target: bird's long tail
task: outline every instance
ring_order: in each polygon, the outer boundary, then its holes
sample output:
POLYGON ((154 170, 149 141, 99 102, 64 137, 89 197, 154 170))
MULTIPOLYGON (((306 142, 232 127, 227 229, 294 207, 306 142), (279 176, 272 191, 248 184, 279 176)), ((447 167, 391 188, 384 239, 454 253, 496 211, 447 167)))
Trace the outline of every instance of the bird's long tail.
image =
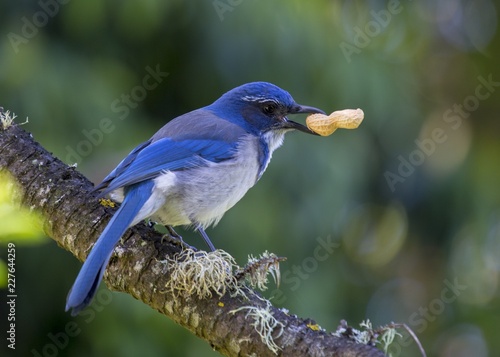
POLYGON ((148 181, 133 185, 128 187, 123 202, 108 224, 95 244, 83 265, 68 295, 66 305, 66 311, 72 309, 71 315, 75 316, 84 308, 89 305, 99 285, 108 262, 116 244, 127 229, 131 226, 137 223, 146 217, 138 217, 138 213, 145 203, 151 197, 153 185, 152 181, 148 181))

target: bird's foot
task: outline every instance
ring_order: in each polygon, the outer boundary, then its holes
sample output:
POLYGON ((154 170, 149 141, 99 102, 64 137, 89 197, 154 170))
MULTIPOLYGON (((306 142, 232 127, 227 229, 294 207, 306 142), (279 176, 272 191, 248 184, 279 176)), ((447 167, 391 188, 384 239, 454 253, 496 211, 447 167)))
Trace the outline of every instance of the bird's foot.
POLYGON ((178 246, 181 246, 183 250, 190 249, 194 251, 198 251, 195 247, 191 246, 183 241, 182 236, 177 233, 171 226, 165 226, 165 227, 168 231, 168 233, 162 236, 161 241, 162 244, 168 242, 178 246))

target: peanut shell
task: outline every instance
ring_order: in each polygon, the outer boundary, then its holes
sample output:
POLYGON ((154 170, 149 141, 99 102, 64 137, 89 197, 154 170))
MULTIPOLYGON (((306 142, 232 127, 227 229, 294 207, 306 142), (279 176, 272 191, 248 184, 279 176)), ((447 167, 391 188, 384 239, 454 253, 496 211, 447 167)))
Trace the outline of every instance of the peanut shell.
POLYGON ((336 111, 330 114, 331 115, 315 114, 309 115, 306 119, 306 125, 311 130, 322 136, 330 136, 337 128, 354 129, 358 127, 364 118, 364 114, 362 110, 358 108, 359 109, 349 109, 336 111))

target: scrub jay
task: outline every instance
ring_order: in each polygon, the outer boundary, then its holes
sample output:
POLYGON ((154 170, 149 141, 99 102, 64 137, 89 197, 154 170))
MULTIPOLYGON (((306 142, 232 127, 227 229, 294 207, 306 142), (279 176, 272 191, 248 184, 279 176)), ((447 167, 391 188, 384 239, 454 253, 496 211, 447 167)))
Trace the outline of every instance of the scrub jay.
POLYGON ((131 151, 95 190, 102 190, 100 196, 109 194, 121 204, 98 239, 83 265, 67 298, 66 311, 72 308, 72 316, 76 315, 90 303, 99 285, 108 262, 118 241, 128 228, 149 217, 167 226, 171 234, 175 233, 171 227, 180 225, 192 226, 200 233, 211 250, 216 250, 204 230, 209 226, 217 224, 225 212, 238 202, 260 178, 267 167, 273 153, 283 142, 284 134, 295 129, 307 133, 316 134, 306 127, 287 118, 287 114, 306 113, 325 113, 319 109, 297 104, 289 93, 272 84, 264 82, 253 82, 235 88, 224 94, 212 104, 180 116, 170 121, 148 140, 131 151))

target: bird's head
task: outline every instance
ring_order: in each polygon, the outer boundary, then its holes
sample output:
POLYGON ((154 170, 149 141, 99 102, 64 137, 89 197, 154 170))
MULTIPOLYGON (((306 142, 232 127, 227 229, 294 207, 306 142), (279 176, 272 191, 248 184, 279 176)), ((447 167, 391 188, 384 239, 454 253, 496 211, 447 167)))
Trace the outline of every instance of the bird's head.
POLYGON ((226 119, 237 121, 243 119, 243 123, 250 131, 262 133, 272 132, 283 133, 295 129, 307 133, 316 134, 305 126, 299 123, 289 120, 287 116, 290 114, 307 113, 320 113, 325 114, 322 110, 312 107, 297 104, 288 92, 270 83, 264 82, 253 82, 242 85, 231 90, 226 93, 209 107, 214 110, 219 114, 225 113, 226 119))

